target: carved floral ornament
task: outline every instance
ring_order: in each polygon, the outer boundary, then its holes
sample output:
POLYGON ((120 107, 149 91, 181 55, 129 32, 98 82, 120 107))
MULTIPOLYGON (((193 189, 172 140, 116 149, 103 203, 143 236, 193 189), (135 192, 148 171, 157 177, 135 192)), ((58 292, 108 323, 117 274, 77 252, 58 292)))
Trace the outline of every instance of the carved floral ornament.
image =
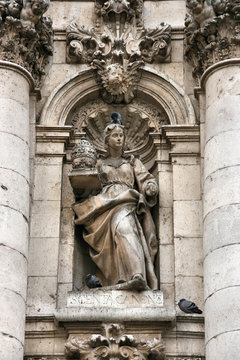
POLYGON ((103 1, 95 0, 95 6, 97 18, 96 27, 88 28, 83 25, 79 26, 75 23, 70 24, 67 28, 67 58, 68 62, 83 63, 88 63, 92 68, 97 70, 97 80, 100 86, 102 98, 108 103, 130 103, 134 96, 135 89, 140 78, 140 73, 139 69, 144 63, 161 62, 166 61, 169 57, 170 52, 171 30, 170 26, 163 23, 153 29, 147 29, 142 26, 142 14, 143 0, 113 0, 103 1))
POLYGON ((201 76, 208 67, 219 61, 240 56, 240 0, 187 0, 188 13, 185 20, 186 29, 185 30, 185 54, 187 59, 194 66, 193 74, 194 78, 199 82, 201 76))
POLYGON ((52 20, 48 17, 43 17, 43 15, 48 9, 50 2, 49 0, 0 0, 0 59, 16 63, 27 69, 32 75, 35 81, 35 85, 39 86, 41 77, 44 73, 44 69, 47 62, 47 57, 52 54, 53 49, 52 44, 52 20))
POLYGON ((104 335, 96 334, 92 335, 89 339, 85 340, 75 337, 70 337, 68 341, 65 345, 65 355, 67 359, 96 360, 145 360, 149 359, 154 360, 165 360, 164 347, 161 338, 160 340, 155 338, 151 341, 147 340, 137 340, 133 335, 129 335, 124 334, 124 327, 118 324, 109 324, 103 326, 104 335))

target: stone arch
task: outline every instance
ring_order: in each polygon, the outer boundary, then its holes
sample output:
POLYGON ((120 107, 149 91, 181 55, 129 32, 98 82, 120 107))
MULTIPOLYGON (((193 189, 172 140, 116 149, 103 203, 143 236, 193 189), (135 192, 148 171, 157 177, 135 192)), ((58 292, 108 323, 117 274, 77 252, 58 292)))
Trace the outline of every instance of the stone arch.
MULTIPOLYGON (((184 90, 169 77, 161 72, 145 66, 142 70, 142 74, 141 79, 138 85, 137 97, 144 99, 150 103, 157 104, 164 109, 169 119, 170 125, 176 125, 187 124, 191 125, 195 124, 195 116, 193 107, 189 98, 185 93, 184 90)), ((91 69, 81 71, 67 78, 55 88, 49 97, 43 109, 40 120, 40 125, 51 126, 65 126, 70 111, 78 104, 84 104, 99 97, 99 88, 91 69)))

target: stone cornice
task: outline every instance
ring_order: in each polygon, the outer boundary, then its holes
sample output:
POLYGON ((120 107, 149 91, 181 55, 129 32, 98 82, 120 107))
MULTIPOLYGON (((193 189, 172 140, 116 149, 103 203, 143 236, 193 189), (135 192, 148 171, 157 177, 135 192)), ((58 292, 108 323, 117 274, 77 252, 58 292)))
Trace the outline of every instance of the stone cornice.
MULTIPOLYGON (((174 41, 178 40, 182 41, 184 38, 184 27, 180 26, 172 26, 171 31, 171 40, 174 41)), ((54 33, 53 37, 54 41, 66 41, 66 29, 60 28, 54 28, 54 33)), ((57 1, 59 0, 55 0, 57 1)))
POLYGON ((57 157, 65 158, 66 153, 65 149, 71 138, 72 134, 72 126, 46 126, 36 125, 36 156, 57 157), (48 145, 51 144, 51 146, 48 145))
POLYGON ((155 323, 157 322, 162 323, 163 321, 166 327, 166 323, 174 325, 175 321, 175 310, 171 310, 163 308, 161 309, 152 308, 148 308, 147 313, 145 308, 136 308, 133 313, 132 308, 119 309, 113 312, 109 312, 109 309, 83 308, 74 309, 69 308, 57 310, 55 314, 56 319, 60 322, 75 322, 84 321, 89 322, 93 321, 114 322, 130 321, 137 322, 151 322, 155 323))
POLYGON ((197 125, 163 125, 162 130, 163 133, 166 137, 171 143, 180 142, 199 142, 200 132, 199 126, 197 125))
POLYGON ((169 154, 171 162, 175 162, 176 158, 193 157, 199 157, 200 153, 200 130, 198 125, 177 125, 173 126, 165 125, 162 129, 163 135, 171 147, 169 154))

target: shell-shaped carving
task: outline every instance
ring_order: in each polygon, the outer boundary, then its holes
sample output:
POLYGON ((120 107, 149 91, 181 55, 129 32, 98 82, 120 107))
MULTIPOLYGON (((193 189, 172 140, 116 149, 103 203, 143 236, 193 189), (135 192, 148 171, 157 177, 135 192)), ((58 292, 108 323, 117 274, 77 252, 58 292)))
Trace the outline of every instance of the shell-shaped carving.
POLYGON ((149 133, 161 131, 162 124, 167 124, 169 123, 167 115, 163 109, 157 108, 142 101, 136 100, 130 104, 123 106, 108 105, 101 100, 98 100, 87 104, 87 105, 76 108, 69 119, 74 127, 76 132, 82 132, 86 133, 86 138, 94 145, 98 152, 104 152, 104 142, 103 136, 105 127, 109 124, 111 113, 116 111, 121 114, 126 135, 125 142, 125 151, 139 155, 144 154, 144 156, 151 152, 152 144, 153 143, 149 133))

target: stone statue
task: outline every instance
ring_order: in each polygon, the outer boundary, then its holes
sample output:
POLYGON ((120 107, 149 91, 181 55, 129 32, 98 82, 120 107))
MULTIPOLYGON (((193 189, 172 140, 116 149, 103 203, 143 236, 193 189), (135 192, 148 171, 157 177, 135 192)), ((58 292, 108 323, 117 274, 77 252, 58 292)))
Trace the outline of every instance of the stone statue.
MULTIPOLYGON (((127 156, 124 152, 125 129, 117 120, 117 124, 113 122, 106 127, 104 133, 104 141, 107 154, 97 161, 96 165, 102 186, 100 193, 85 200, 74 204, 73 208, 77 216, 75 223, 84 225, 84 238, 90 247, 90 255, 98 269, 96 274, 103 286, 110 286, 120 284, 134 284, 134 280, 140 281, 152 289, 157 289, 157 281, 153 264, 157 249, 157 242, 154 223, 149 208, 156 204, 156 197, 158 193, 158 188, 156 180, 146 169, 140 160, 131 155, 127 156)), ((120 114, 114 112, 110 118, 120 118, 120 114)))
POLYGON ((41 18, 42 16, 46 11, 49 6, 50 2, 50 0, 24 0, 23 2, 23 6, 20 17, 22 25, 26 27, 29 26, 34 28, 35 26, 41 18))

